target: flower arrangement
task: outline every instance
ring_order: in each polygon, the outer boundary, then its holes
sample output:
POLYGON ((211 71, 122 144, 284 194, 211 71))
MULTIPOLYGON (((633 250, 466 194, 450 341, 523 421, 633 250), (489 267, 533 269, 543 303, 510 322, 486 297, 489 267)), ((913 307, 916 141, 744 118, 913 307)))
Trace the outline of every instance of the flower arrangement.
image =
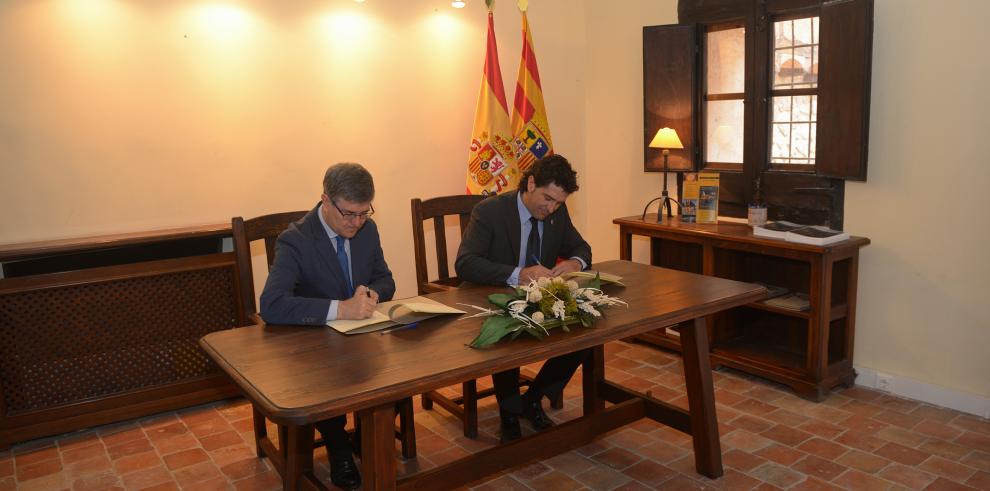
POLYGON ((481 328, 479 335, 470 343, 470 347, 479 348, 490 346, 509 335, 512 340, 524 332, 541 340, 548 336, 550 329, 558 327, 569 333, 568 326, 579 323, 585 327, 591 327, 602 315, 602 308, 626 303, 617 298, 606 295, 602 292, 600 279, 597 275, 583 288, 575 280, 566 280, 560 277, 549 278, 543 277, 520 286, 512 293, 500 293, 489 295, 488 300, 495 308, 486 309, 471 305, 482 312, 471 317, 488 316, 481 328))

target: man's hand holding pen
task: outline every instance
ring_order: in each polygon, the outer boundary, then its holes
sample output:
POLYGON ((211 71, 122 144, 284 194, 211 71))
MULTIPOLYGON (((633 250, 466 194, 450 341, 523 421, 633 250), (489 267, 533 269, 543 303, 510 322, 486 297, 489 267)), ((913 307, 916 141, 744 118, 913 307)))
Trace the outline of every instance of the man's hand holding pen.
POLYGON ((374 311, 379 299, 378 293, 370 289, 364 285, 359 285, 355 290, 354 296, 347 300, 339 301, 337 319, 365 319, 370 317, 374 311))

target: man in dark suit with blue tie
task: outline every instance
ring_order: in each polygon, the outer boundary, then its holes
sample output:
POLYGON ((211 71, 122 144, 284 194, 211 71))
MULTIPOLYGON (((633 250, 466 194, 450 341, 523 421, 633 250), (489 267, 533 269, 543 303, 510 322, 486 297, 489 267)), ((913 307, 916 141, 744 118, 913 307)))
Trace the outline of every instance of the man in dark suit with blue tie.
MULTIPOLYGON (((460 245, 455 265, 458 277, 466 281, 496 285, 511 285, 526 284, 531 280, 586 269, 591 263, 591 248, 572 224, 565 202, 568 196, 577 190, 576 173, 562 155, 552 155, 538 160, 523 174, 517 191, 500 195, 481 202, 473 210, 471 220, 460 245)), ((493 380, 501 418, 501 439, 504 443, 521 437, 519 417, 524 416, 537 431, 551 426, 552 422, 542 408, 542 397, 555 398, 560 394, 589 351, 584 350, 548 359, 524 396, 519 395, 518 368, 495 374, 493 380)))
MULTIPOLYGON (((278 237, 275 258, 261 296, 261 316, 267 323, 324 326, 329 319, 362 319, 370 317, 378 301, 390 301, 395 291, 395 283, 384 257, 376 224, 368 218, 373 214, 374 183, 371 174, 358 163, 339 163, 328 168, 324 178, 321 202, 299 221, 292 224, 278 237)), ((352 445, 344 429, 345 417, 339 416, 315 425, 327 442, 327 451, 331 466, 331 480, 336 486, 346 489, 355 489, 360 486, 361 478, 352 456, 352 445)))

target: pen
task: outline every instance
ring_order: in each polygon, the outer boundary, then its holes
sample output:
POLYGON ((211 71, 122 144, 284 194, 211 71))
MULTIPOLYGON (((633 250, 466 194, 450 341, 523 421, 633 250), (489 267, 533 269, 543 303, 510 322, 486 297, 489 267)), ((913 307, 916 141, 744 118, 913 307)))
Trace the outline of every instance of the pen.
POLYGON ((397 326, 380 331, 380 335, 384 335, 395 331, 407 329, 413 329, 418 326, 418 322, 413 322, 413 323, 402 325, 397 326))

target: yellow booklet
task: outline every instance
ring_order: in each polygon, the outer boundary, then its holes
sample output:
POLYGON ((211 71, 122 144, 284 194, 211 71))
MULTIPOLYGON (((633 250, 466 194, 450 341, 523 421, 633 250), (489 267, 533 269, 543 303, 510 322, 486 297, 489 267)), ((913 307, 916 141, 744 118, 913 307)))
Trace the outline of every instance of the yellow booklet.
POLYGON ((697 177, 698 185, 698 200, 696 218, 696 223, 717 223, 718 219, 719 185, 719 173, 713 172, 700 172, 697 177))
POLYGON ((462 314, 466 312, 418 295, 417 297, 395 300, 378 304, 372 316, 366 319, 356 320, 334 320, 326 322, 328 326, 344 334, 356 334, 372 332, 394 326, 408 325, 443 314, 462 314))
POLYGON ((621 281, 623 277, 613 274, 600 271, 589 271, 572 272, 561 275, 564 279, 587 280, 593 280, 597 274, 602 284, 616 284, 621 286, 625 286, 621 281))

